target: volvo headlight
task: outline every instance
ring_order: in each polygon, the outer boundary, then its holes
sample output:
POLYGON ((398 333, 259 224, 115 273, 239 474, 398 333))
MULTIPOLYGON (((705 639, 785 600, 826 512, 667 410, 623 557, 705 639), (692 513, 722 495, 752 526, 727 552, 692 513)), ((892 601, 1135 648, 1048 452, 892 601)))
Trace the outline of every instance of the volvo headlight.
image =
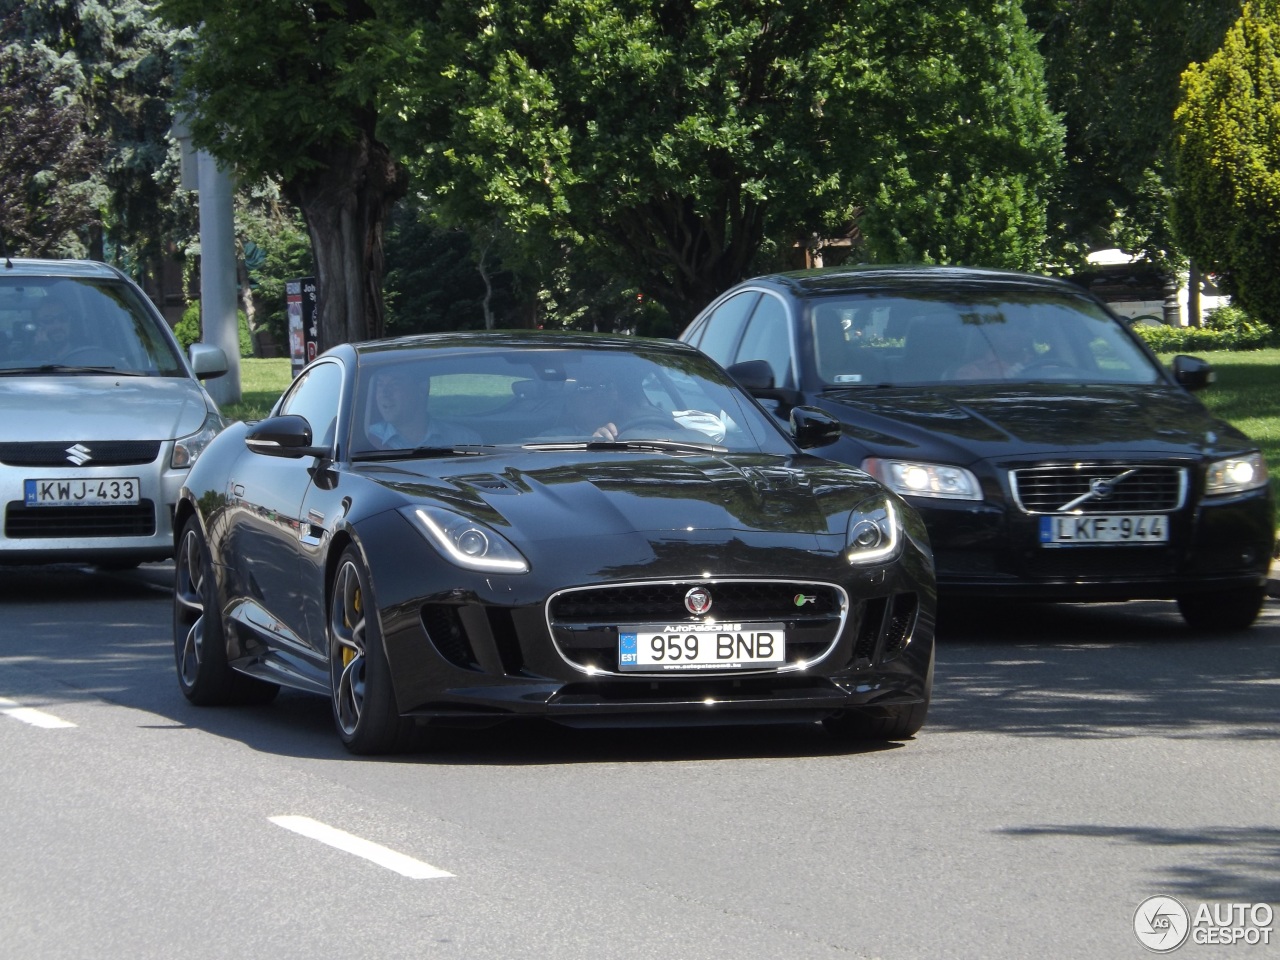
POLYGON ((1268 474, 1265 462, 1260 453, 1253 453, 1242 456, 1211 462, 1207 467, 1205 492, 1207 496, 1213 496, 1247 491, 1265 486, 1268 482, 1268 474))
POLYGON ((439 507, 408 506, 400 508, 400 513, 417 527, 448 560, 463 568, 480 571, 502 573, 526 573, 529 568, 528 562, 508 540, 489 526, 439 507))
POLYGON ((218 413, 209 412, 200 430, 195 433, 176 440, 171 457, 171 467, 175 469, 186 469, 191 467, 208 444, 224 427, 224 420, 218 413))
POLYGON ((954 466, 921 462, 869 458, 863 462, 862 468, 899 495, 964 500, 982 500, 982 494, 976 477, 969 470, 954 466))
POLYGON ((889 497, 881 495, 865 500, 851 512, 848 527, 846 556, 850 563, 861 565, 887 562, 896 557, 901 549, 901 528, 897 509, 889 497))

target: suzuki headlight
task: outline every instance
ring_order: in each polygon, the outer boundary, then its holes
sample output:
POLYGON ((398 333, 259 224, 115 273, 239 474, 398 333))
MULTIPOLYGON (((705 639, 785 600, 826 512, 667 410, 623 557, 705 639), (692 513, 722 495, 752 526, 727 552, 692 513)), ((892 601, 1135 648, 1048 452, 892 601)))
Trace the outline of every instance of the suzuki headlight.
POLYGON ((1207 496, 1213 496, 1247 491, 1265 486, 1268 482, 1268 474, 1265 462, 1260 453, 1253 453, 1242 456, 1212 462, 1207 467, 1205 492, 1207 496))
POLYGON ((869 458, 863 462, 862 469, 876 478, 899 495, 962 500, 982 500, 982 494, 976 477, 968 470, 960 467, 920 462, 869 458))
POLYGON ((886 562, 896 557, 900 551, 902 538, 898 511, 889 497, 881 495, 866 500, 850 513, 848 529, 846 556, 850 563, 860 565, 886 562))
POLYGON ((191 467, 208 444, 223 428, 225 424, 223 419, 219 414, 211 412, 207 416, 200 430, 195 433, 176 440, 171 457, 171 467, 175 469, 187 469, 191 467))
POLYGON ((416 526, 446 558, 460 567, 479 571, 501 573, 526 573, 529 568, 528 562, 508 540, 489 526, 439 507, 413 506, 400 508, 400 513, 416 526))

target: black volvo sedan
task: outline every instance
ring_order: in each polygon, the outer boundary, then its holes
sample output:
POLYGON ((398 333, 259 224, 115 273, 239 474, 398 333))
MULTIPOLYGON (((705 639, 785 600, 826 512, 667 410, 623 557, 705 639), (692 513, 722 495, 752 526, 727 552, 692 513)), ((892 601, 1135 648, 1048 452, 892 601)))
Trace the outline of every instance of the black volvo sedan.
POLYGON ((837 439, 840 425, 819 410, 796 408, 787 432, 705 356, 679 342, 564 334, 478 333, 427 336, 336 347, 306 367, 262 422, 233 424, 206 448, 183 489, 176 513, 175 660, 181 691, 195 704, 266 701, 283 685, 328 696, 339 737, 356 754, 408 749, 434 724, 485 724, 533 716, 573 725, 822 722, 837 738, 902 739, 915 735, 925 720, 932 690, 935 582, 925 530, 916 510, 864 472, 804 452, 837 439))
POLYGON ((823 454, 867 470, 922 512, 934 550, 940 596, 1081 601, 1174 599, 1187 623, 1202 630, 1249 627, 1261 610, 1273 540, 1273 512, 1267 470, 1257 444, 1215 417, 1191 394, 1211 382, 1210 366, 1198 359, 1179 355, 1168 370, 1137 336, 1088 293, 1061 280, 1000 271, 943 267, 827 268, 760 277, 736 285, 712 303, 680 336, 725 366, 784 420, 797 405, 815 405, 843 422, 843 437, 823 454))

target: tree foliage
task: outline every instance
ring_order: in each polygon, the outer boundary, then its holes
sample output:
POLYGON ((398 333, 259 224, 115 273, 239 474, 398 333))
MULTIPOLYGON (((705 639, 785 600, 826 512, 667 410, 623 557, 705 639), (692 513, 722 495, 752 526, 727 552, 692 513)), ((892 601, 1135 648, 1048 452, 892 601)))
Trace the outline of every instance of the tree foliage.
POLYGON ((383 230, 391 205, 404 191, 406 178, 377 131, 384 88, 395 81, 403 40, 379 10, 377 0, 216 0, 160 0, 159 8, 172 24, 198 32, 182 62, 181 90, 186 98, 194 140, 246 181, 277 177, 287 198, 302 211, 315 254, 322 345, 381 336, 385 327, 382 300, 383 230))
POLYGON ((77 77, 74 64, 48 50, 17 41, 20 33, 17 15, 11 13, 0 25, 0 231, 9 253, 39 256, 74 256, 83 254, 86 228, 98 220, 91 178, 103 153, 103 144, 90 135, 87 111, 72 92, 77 77))
POLYGON ((763 251, 790 251, 816 237, 847 231, 859 213, 873 255, 1030 266, 1045 233, 1043 199, 1054 173, 1061 133, 1044 100, 1040 64, 1016 2, 905 4, 892 0, 858 0, 825 6, 800 0, 712 0, 675 4, 651 0, 510 0, 499 5, 443 0, 416 21, 409 70, 389 106, 402 123, 394 135, 434 206, 452 223, 475 224, 499 215, 512 259, 535 265, 563 241, 610 268, 683 319, 756 266, 763 251))
POLYGON ((1221 274, 1223 286, 1247 312, 1271 325, 1280 327, 1280 0, 1249 0, 1218 51, 1203 64, 1193 64, 1182 77, 1183 99, 1176 112, 1176 166, 1179 188, 1174 208, 1176 228, 1187 249, 1202 265, 1221 274))
MULTIPOLYGON (((104 258, 108 249, 140 257, 154 256, 181 226, 182 204, 175 199, 178 178, 170 157, 172 74, 170 50, 176 36, 155 17, 154 3, 144 0, 0 0, 4 46, 15 48, 21 61, 45 76, 52 106, 78 114, 83 143, 92 145, 93 159, 87 167, 73 164, 74 145, 57 178, 63 194, 42 196, 43 216, 80 217, 76 243, 69 244, 64 233, 62 250, 104 258), (96 209, 90 214, 71 212, 86 201, 96 209), (69 196, 74 198, 68 210, 58 211, 69 196)), ((27 127, 24 140, 14 142, 14 151, 39 150, 40 127, 27 127)))
POLYGON ((1240 0, 1025 0, 1029 24, 1040 34, 1051 105, 1063 115, 1066 129, 1066 162, 1061 190, 1051 199, 1052 242, 1065 260, 1082 261, 1089 249, 1116 246, 1160 263, 1176 263, 1183 259, 1171 230, 1169 212, 1172 172, 1170 166, 1174 111, 1180 97, 1179 78, 1188 65, 1211 55, 1240 10, 1240 0))
POLYGON ((855 180, 867 209, 860 222, 869 250, 880 260, 976 264, 1032 270, 1044 266, 1047 232, 1046 207, 1060 175, 1063 137, 1062 123, 1049 107, 1041 58, 1018 3, 892 4, 881 13, 891 17, 875 50, 875 61, 884 75, 872 81, 887 94, 850 103, 857 137, 870 138, 873 149, 862 176, 855 180))

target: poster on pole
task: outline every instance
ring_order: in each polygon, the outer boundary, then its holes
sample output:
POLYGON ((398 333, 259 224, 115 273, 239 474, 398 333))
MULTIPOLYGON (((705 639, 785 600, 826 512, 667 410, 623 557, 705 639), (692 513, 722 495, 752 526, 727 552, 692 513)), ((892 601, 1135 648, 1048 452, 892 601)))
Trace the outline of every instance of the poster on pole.
POLYGON ((295 378, 305 365, 316 357, 319 351, 318 325, 315 278, 305 277, 286 282, 286 303, 288 323, 288 337, 292 374, 295 378))

